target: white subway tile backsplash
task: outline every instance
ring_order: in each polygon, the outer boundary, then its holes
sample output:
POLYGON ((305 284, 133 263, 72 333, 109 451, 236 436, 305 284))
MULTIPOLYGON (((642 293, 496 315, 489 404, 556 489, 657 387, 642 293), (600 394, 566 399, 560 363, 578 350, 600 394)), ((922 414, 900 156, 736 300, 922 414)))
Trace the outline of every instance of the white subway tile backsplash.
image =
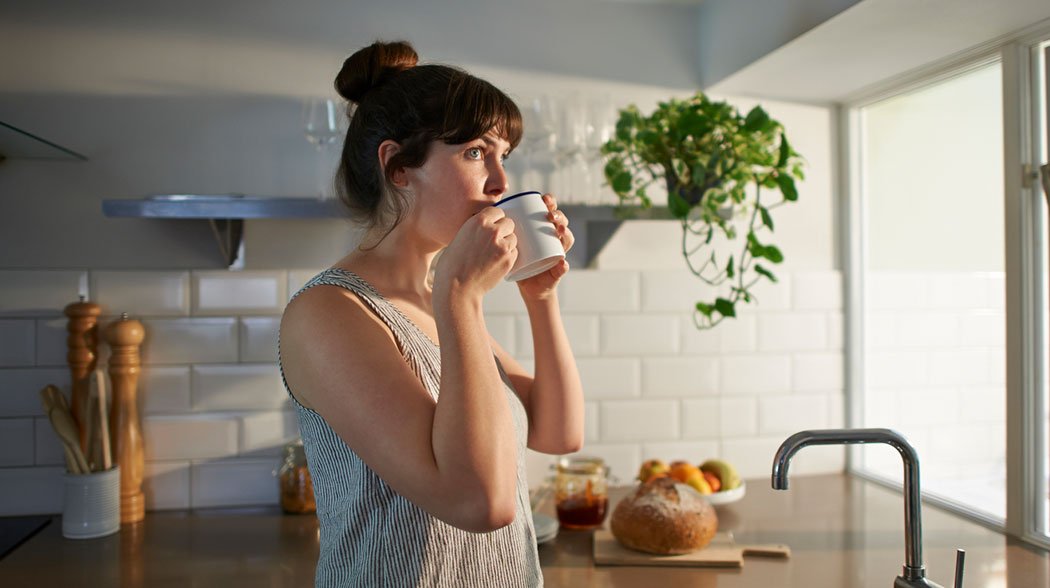
POLYGON ((589 400, 612 398, 621 398, 639 396, 641 388, 641 367, 640 360, 635 358, 577 358, 576 362, 584 392, 585 398, 589 400))
POLYGON ((959 330, 959 345, 968 346, 987 346, 1005 349, 1006 341, 1006 332, 1005 311, 1001 310, 977 310, 969 311, 961 316, 959 330))
POLYGON ((603 402, 600 411, 601 417, 601 439, 607 442, 672 440, 679 438, 679 409, 678 402, 673 400, 611 401, 603 402))
POLYGON ((865 283, 864 304, 869 311, 876 310, 913 310, 917 308, 926 308, 928 304, 928 293, 929 285, 923 274, 918 273, 867 272, 865 283))
POLYGON ((792 378, 792 389, 796 391, 841 391, 845 388, 844 375, 844 356, 840 353, 801 353, 793 356, 791 372, 792 378))
MULTIPOLYGON (((525 456, 527 480, 530 490, 535 490, 544 485, 552 473, 551 467, 555 464, 556 456, 540 453, 527 448, 525 456)), ((548 500, 550 499, 550 495, 548 495, 548 500)))
POLYGON ((1005 274, 1002 272, 993 272, 986 274, 987 300, 989 309, 1002 311, 1006 308, 1005 299, 1005 274))
MULTIPOLYGON (((574 356, 578 358, 595 356, 599 354, 599 318, 595 315, 571 314, 563 314, 562 319, 567 337, 574 356)), ((516 331, 517 335, 516 348, 520 357, 533 357, 534 351, 530 322, 527 316, 519 315, 516 318, 516 331)))
POLYGON ((773 268, 773 271, 779 281, 775 283, 765 279, 760 280, 750 289, 754 302, 737 307, 738 315, 741 311, 748 312, 761 312, 785 310, 792 308, 791 301, 793 277, 789 272, 773 268))
MULTIPOLYGON (((485 324, 489 333, 503 349, 513 356, 521 356, 515 335, 515 317, 512 315, 487 315, 485 318, 485 324)), ((528 353, 524 354, 526 356, 531 356, 531 346, 527 347, 528 353)))
POLYGON ((579 270, 572 271, 563 278, 559 286, 559 298, 563 312, 637 312, 640 308, 640 278, 638 272, 630 271, 607 271, 579 270))
POLYGON ((747 314, 724 320, 712 329, 719 331, 721 339, 720 350, 725 353, 738 353, 754 351, 758 348, 758 331, 757 326, 760 318, 753 314, 747 314))
POLYGON ((844 315, 840 312, 834 312, 827 315, 828 337, 828 341, 827 345, 829 349, 839 350, 844 349, 845 329, 844 315))
POLYGON ((191 276, 193 289, 192 310, 194 315, 265 314, 279 314, 284 310, 288 297, 288 276, 285 272, 256 270, 239 272, 215 271, 194 271, 191 276))
POLYGON ((765 351, 821 350, 828 348, 826 317, 825 313, 798 312, 794 313, 784 313, 762 314, 758 320, 758 350, 765 351))
MULTIPOLYGON (((34 434, 32 439, 34 448, 34 465, 60 466, 64 467, 65 461, 63 444, 59 439, 48 418, 44 417, 33 418, 34 424, 34 434)), ((20 441, 25 443, 27 440, 20 441)))
POLYGON ((660 459, 669 464, 674 461, 685 461, 692 464, 697 465, 708 459, 717 458, 720 453, 720 443, 715 440, 707 441, 688 441, 653 443, 642 443, 642 460, 655 459, 660 459))
POLYGON ((0 367, 18 367, 34 365, 35 359, 35 349, 36 345, 35 328, 35 321, 31 319, 0 319, 0 367))
POLYGON ((81 294, 90 299, 87 289, 87 272, 68 270, 0 270, 0 284, 4 284, 0 291, 0 316, 49 316, 62 315, 63 309, 69 304, 78 301, 81 294))
POLYGON ((63 488, 62 477, 65 469, 61 467, 33 467, 31 468, 0 468, 0 516, 9 516, 39 514, 52 514, 62 512, 63 488))
POLYGON ((57 385, 69 398, 69 385, 70 377, 68 369, 54 368, 0 368, 0 415, 7 417, 24 417, 43 416, 39 391, 49 384, 57 385))
POLYGON ((683 267, 677 270, 649 271, 641 272, 641 311, 646 312, 665 312, 683 314, 691 314, 695 307, 697 301, 706 301, 715 297, 716 290, 683 267))
POLYGON ((758 430, 757 401, 754 397, 722 397, 719 403, 719 416, 720 434, 722 438, 731 438, 752 437, 756 435, 758 430))
POLYGON ((801 272, 792 274, 791 284, 793 308, 801 310, 840 310, 843 306, 843 288, 842 275, 836 271, 824 271, 822 272, 801 272))
POLYGON ((147 510, 163 510, 186 509, 190 508, 190 490, 191 466, 189 461, 168 461, 160 462, 154 461, 145 463, 144 477, 142 487, 145 498, 147 510))
POLYGON ((192 406, 194 411, 251 410, 268 410, 284 408, 290 401, 284 389, 278 368, 275 364, 238 364, 234 365, 200 365, 192 367, 192 406))
POLYGON ((721 349, 721 345, 724 323, 712 329, 698 329, 695 325, 692 315, 680 317, 681 353, 689 355, 717 354, 721 349))
POLYGON ((989 279, 986 274, 977 272, 971 273, 961 273, 929 274, 924 277, 928 285, 928 304, 930 308, 945 309, 987 308, 989 304, 989 279))
MULTIPOLYGON (((791 476, 808 475, 815 475, 842 472, 845 468, 845 458, 846 454, 844 446, 829 445, 831 446, 818 446, 808 447, 799 453, 792 459, 791 470, 791 476)), ((770 465, 772 462, 772 453, 768 459, 770 465)), ((897 467, 901 467, 898 462, 897 467)))
POLYGON ((642 462, 640 447, 637 443, 618 444, 600 443, 586 443, 582 450, 575 455, 593 456, 602 458, 610 469, 610 475, 626 482, 635 476, 642 462))
POLYGON ((191 411, 191 379, 189 366, 144 366, 141 372, 138 387, 138 391, 143 414, 185 413, 191 411))
POLYGON ((192 300, 192 311, 194 315, 267 314, 281 314, 287 301, 287 272, 254 270, 233 272, 227 271, 193 271, 192 276, 193 295, 192 300))
POLYGON ((679 330, 680 326, 678 317, 671 315, 603 315, 601 321, 601 351, 603 355, 614 356, 638 356, 671 355, 678 353, 679 343, 679 330))
POLYGON ((280 324, 280 317, 240 317, 239 331, 240 361, 245 362, 277 362, 278 333, 280 324))
POLYGON ((584 443, 600 441, 600 423, 599 408, 600 404, 597 402, 584 402, 584 443))
POLYGON ((896 419, 903 425, 916 425, 920 426, 958 423, 963 392, 957 387, 931 387, 901 388, 896 390, 898 406, 906 406, 907 410, 902 411, 896 419))
POLYGON ((33 418, 0 418, 0 467, 33 466, 35 461, 34 454, 34 429, 33 418))
MULTIPOLYGON (((784 438, 778 437, 765 437, 761 438, 751 438, 727 439, 722 442, 721 458, 733 464, 743 479, 749 479, 760 478, 765 485, 769 483, 773 458, 784 438)), ((791 473, 798 474, 793 460, 791 473)), ((813 448, 807 448, 807 452, 813 448)))
POLYGON ((291 411, 274 411, 244 415, 240 419, 240 456, 250 455, 254 457, 271 456, 277 457, 281 455, 283 445, 299 436, 298 422, 295 413, 291 411))
POLYGON ((719 439, 721 435, 721 400, 717 398, 703 398, 701 399, 690 399, 682 401, 682 418, 681 429, 683 438, 690 439, 719 439))
POLYGON ((809 394, 805 395, 779 396, 765 396, 758 399, 759 415, 759 434, 765 436, 780 434, 788 435, 801 430, 827 428, 828 404, 827 395, 819 394, 809 394))
POLYGON ((142 321, 146 331, 146 337, 141 349, 142 361, 147 364, 231 363, 237 361, 238 353, 238 323, 236 318, 217 318, 204 318, 151 319, 142 321))
POLYGON ((685 397, 703 395, 713 395, 719 393, 718 380, 718 359, 711 357, 664 357, 660 358, 642 358, 642 392, 644 396, 666 396, 685 397))
POLYGON ((221 458, 236 455, 238 450, 238 423, 236 417, 196 415, 192 417, 186 416, 153 416, 143 418, 143 431, 145 452, 147 461, 221 458))
MULTIPOLYGON (((68 342, 67 317, 61 318, 39 319, 35 320, 35 350, 37 366, 67 366, 68 342)), ((100 335, 98 350, 99 356, 107 355, 107 346, 104 342, 104 336, 100 335)))
POLYGON ((991 369, 989 353, 984 349, 956 349, 958 350, 932 351, 928 353, 930 383, 937 386, 948 385, 979 385, 991 383, 991 369))
POLYGON ((136 316, 184 316, 189 314, 190 304, 190 288, 189 271, 92 271, 91 276, 92 300, 101 305, 105 314, 116 315, 123 313, 136 316))
POLYGON ((273 472, 280 466, 277 459, 258 459, 242 460, 238 459, 209 462, 194 462, 192 466, 191 483, 191 508, 201 508, 238 505, 272 505, 278 503, 279 491, 277 480, 273 472))
POLYGON ((484 312, 487 313, 524 314, 526 311, 517 283, 502 281, 485 295, 483 302, 484 312))
POLYGON ((847 421, 845 410, 844 395, 841 393, 833 393, 828 396, 828 428, 844 428, 847 421))
POLYGON ((745 394, 786 392, 790 390, 791 382, 791 358, 787 355, 739 355, 737 356, 723 356, 720 361, 721 389, 724 394, 745 394))
POLYGON ((896 348, 937 347, 953 347, 959 345, 961 315, 957 312, 947 312, 926 310, 914 312, 898 312, 888 319, 896 323, 895 328, 896 336, 892 346, 896 348))
POLYGON ((929 380, 929 361, 926 353, 921 351, 874 351, 867 354, 864 367, 864 377, 867 389, 873 389, 892 388, 906 386, 925 385, 929 380))

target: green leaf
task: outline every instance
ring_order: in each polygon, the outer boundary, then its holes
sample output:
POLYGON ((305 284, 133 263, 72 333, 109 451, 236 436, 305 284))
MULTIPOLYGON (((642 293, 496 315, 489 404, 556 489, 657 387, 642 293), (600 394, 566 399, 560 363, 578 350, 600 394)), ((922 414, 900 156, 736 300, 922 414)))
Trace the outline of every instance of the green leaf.
POLYGON ((764 247, 764 257, 774 263, 781 263, 783 260, 783 255, 777 247, 773 245, 768 245, 764 247))
POLYGON ((621 171, 609 180, 613 190, 618 194, 626 194, 631 190, 632 178, 630 173, 626 171, 621 171))
POLYGON ((765 129, 770 121, 768 114, 759 106, 755 106, 748 114, 744 123, 744 130, 750 132, 756 132, 765 129))
POLYGON ((700 302, 696 302, 696 310, 705 316, 709 318, 711 317, 712 313, 715 309, 712 305, 700 302))
POLYGON ((778 162, 776 166, 779 169, 783 169, 787 163, 791 153, 791 149, 787 139, 786 135, 783 131, 780 136, 781 138, 781 142, 779 152, 778 162))
POLYGON ((668 204, 669 210, 674 217, 680 219, 684 219, 687 217, 690 207, 689 203, 675 192, 668 193, 668 204))
POLYGON ((717 298, 715 304, 715 309, 724 316, 729 317, 736 317, 735 312, 734 303, 727 299, 723 298, 717 298))
POLYGON ((788 201, 797 201, 798 196, 794 181, 788 174, 779 174, 777 177, 777 182, 785 200, 788 201))
POLYGON ((753 267, 755 272, 765 277, 771 281, 775 283, 778 281, 774 274, 761 265, 756 263, 753 267))
POLYGON ((762 219, 763 225, 767 227, 771 230, 773 230, 774 226, 772 218, 767 208, 759 205, 759 212, 762 219))
POLYGON ((727 277, 731 279, 735 276, 734 264, 734 260, 733 256, 730 256, 727 263, 725 272, 726 270, 727 277))

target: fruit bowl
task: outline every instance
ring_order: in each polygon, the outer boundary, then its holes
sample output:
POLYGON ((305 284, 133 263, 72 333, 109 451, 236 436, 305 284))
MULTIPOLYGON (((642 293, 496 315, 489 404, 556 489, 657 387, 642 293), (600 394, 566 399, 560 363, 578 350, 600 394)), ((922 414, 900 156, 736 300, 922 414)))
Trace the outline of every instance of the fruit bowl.
POLYGON ((717 492, 703 496, 712 505, 717 506, 736 502, 743 498, 746 492, 746 482, 741 482, 740 486, 731 490, 717 492))

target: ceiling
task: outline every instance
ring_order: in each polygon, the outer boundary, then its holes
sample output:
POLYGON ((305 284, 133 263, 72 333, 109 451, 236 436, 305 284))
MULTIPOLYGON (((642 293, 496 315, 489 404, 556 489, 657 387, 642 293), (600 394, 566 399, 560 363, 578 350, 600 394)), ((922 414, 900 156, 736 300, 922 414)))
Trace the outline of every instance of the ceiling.
POLYGON ((709 90, 722 94, 746 95, 820 104, 844 102, 894 78, 964 54, 979 47, 996 45, 1014 32, 1039 25, 1050 28, 1050 0, 864 0, 711 86, 709 90))

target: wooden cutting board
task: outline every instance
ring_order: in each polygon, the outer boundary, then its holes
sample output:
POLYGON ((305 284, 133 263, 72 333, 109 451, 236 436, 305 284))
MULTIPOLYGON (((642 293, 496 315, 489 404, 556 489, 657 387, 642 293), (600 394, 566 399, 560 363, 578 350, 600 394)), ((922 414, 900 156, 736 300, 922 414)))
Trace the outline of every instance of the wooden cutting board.
POLYGON ((743 566, 743 557, 747 555, 786 558, 790 556, 790 547, 780 544, 758 545, 737 544, 733 540, 732 536, 726 533, 717 533, 710 544, 705 548, 688 554, 664 556, 644 553, 623 547, 606 527, 594 532, 593 550, 594 560, 597 565, 644 566, 714 567, 738 568, 743 566))

